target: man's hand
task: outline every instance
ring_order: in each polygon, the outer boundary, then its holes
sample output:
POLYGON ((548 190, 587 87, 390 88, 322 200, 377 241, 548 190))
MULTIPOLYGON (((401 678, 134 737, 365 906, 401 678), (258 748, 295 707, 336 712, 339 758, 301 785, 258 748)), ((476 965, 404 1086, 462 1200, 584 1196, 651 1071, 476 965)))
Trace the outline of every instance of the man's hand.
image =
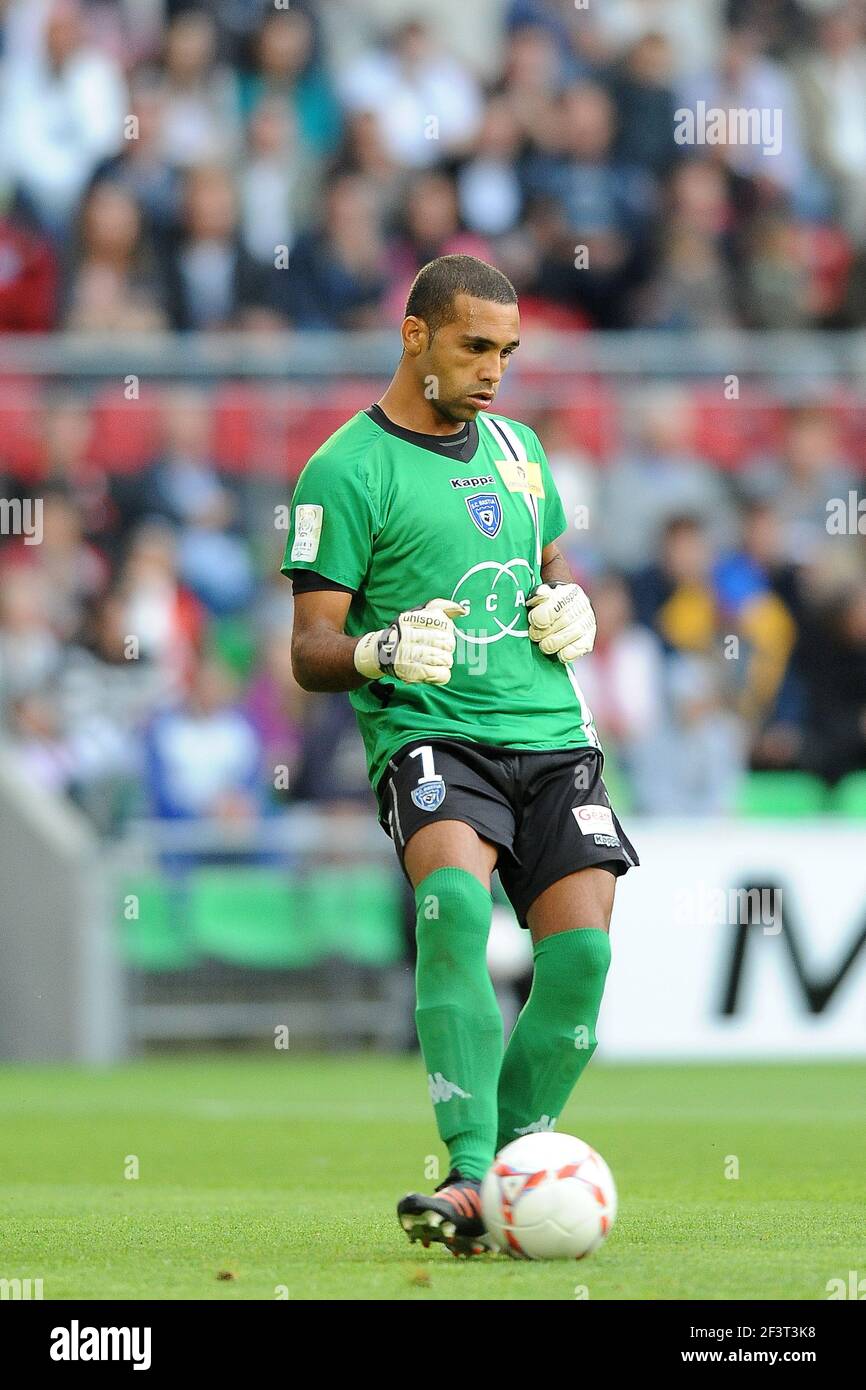
POLYGON ((596 634, 596 621, 589 599, 581 587, 575 583, 542 583, 533 590, 527 601, 529 613, 529 636, 546 655, 556 655, 561 662, 567 663, 592 651, 596 634))
POLYGON ((450 679, 456 636, 453 618, 465 615, 462 605, 446 599, 433 599, 422 607, 404 611, 385 629, 368 633, 359 640, 353 654, 356 671, 370 680, 384 675, 392 675, 405 682, 445 685, 450 679))

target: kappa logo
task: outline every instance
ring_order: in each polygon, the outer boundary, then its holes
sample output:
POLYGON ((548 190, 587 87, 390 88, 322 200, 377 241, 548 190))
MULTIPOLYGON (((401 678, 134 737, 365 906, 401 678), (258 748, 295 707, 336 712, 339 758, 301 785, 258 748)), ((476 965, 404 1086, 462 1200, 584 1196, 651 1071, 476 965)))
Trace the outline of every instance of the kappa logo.
POLYGON ((473 1097, 457 1084, 444 1078, 440 1071, 427 1076, 430 1097, 433 1104, 444 1103, 455 1097, 468 1099, 473 1097))
POLYGON ((411 792, 411 799, 418 809, 428 812, 435 811, 443 803, 447 789, 443 777, 436 777, 419 783, 411 792))
POLYGON ((473 522, 482 533, 490 538, 496 537, 501 527, 502 521, 502 509, 499 497, 494 492, 484 492, 465 498, 466 504, 473 522))
POLYGON ((552 1117, 544 1113, 537 1121, 531 1123, 525 1127, 516 1127, 514 1132, 520 1136, 536 1133, 552 1131, 555 1127, 557 1117, 552 1117))
POLYGON ((453 478, 449 479, 451 487, 458 490, 462 489, 480 487, 490 485, 494 483, 494 477, 490 474, 466 478, 453 478))

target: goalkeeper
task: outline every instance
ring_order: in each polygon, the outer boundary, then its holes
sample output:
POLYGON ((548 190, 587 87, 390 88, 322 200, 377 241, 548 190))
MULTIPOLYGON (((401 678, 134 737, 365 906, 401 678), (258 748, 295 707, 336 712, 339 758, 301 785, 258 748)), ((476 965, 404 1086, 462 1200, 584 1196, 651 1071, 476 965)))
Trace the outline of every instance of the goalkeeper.
POLYGON ((442 1241, 456 1254, 478 1253, 487 1245, 480 1210, 479 1183, 499 1148, 521 1134, 552 1128, 596 1047, 595 1028, 610 959, 609 929, 616 879, 638 860, 609 802, 602 778, 603 755, 573 664, 592 649, 595 633, 593 609, 555 545, 567 523, 540 441, 531 428, 489 411, 509 360, 519 343, 519 317, 514 287, 498 270, 468 255, 448 255, 426 264, 412 284, 402 328, 403 354, 381 400, 350 418, 310 459, 296 486, 283 570, 292 579, 295 599, 292 647, 295 676, 307 691, 348 690, 357 716, 381 819, 414 889, 417 913, 416 1023, 437 1127, 449 1154, 449 1174, 432 1195, 413 1191, 398 1203, 398 1217, 411 1240, 442 1241), (494 869, 533 945, 533 986, 507 1045, 485 957, 492 912, 490 881, 494 869))

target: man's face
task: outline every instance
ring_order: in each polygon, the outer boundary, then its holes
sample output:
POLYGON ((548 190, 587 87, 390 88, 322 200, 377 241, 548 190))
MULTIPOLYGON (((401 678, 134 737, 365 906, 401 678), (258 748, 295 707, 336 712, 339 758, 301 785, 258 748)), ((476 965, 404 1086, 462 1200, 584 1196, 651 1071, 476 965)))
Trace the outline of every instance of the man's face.
POLYGON ((706 536, 700 526, 684 525, 671 530, 665 539, 663 551, 664 567, 669 577, 677 584, 698 585, 705 581, 710 565, 710 554, 706 536))
POLYGON ((511 355, 519 344, 519 313, 517 305, 503 305, 459 293, 454 302, 455 318, 438 329, 430 343, 426 324, 420 320, 410 319, 413 329, 408 342, 418 350, 412 354, 420 387, 436 412, 445 420, 461 422, 474 420, 480 410, 491 407, 511 355))

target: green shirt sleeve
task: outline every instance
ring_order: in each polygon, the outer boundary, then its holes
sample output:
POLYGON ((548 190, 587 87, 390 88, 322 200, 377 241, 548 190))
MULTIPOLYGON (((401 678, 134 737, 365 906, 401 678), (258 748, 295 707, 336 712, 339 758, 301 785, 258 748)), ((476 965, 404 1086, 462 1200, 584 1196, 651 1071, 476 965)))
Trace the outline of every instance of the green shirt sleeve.
POLYGON ((363 455, 346 458, 327 453, 313 456, 300 475, 292 498, 290 527, 281 571, 286 574, 295 569, 312 570, 337 583, 355 590, 360 588, 370 566, 374 538, 378 528, 363 455))
POLYGON ((568 524, 564 510, 545 452, 537 435, 533 434, 534 447, 540 460, 544 494, 542 529, 542 547, 545 547, 560 536, 567 530, 568 524))

